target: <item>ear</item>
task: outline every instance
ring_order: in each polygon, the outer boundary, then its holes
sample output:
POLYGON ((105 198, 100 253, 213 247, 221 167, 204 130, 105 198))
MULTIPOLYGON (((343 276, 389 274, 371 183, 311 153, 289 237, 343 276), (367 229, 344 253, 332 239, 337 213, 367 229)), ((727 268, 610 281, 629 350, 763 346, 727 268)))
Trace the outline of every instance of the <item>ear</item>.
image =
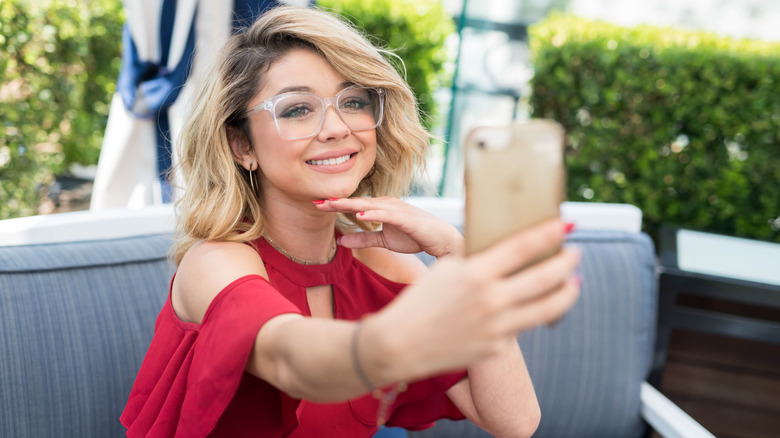
POLYGON ((227 127, 226 133, 228 142, 230 146, 232 155, 237 163, 249 171, 252 162, 253 163, 256 161, 252 153, 252 147, 249 141, 240 130, 234 127, 227 127))

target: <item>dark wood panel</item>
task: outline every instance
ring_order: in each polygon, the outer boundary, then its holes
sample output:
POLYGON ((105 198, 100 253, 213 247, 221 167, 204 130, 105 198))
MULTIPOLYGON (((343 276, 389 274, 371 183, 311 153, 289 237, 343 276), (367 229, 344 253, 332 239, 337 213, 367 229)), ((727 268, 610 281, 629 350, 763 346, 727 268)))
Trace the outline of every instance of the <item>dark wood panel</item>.
POLYGON ((780 436, 780 346, 710 334, 674 330, 671 337, 667 360, 663 375, 661 389, 663 393, 716 436, 720 438, 767 438, 780 436))
POLYGON ((763 305, 756 305, 727 300, 704 297, 680 293, 677 297, 677 304, 681 306, 706 309, 723 313, 761 319, 769 321, 780 322, 780 308, 763 305))
POLYGON ((663 390, 667 397, 692 398, 706 402, 710 404, 737 407, 758 412, 763 412, 780 417, 780 380, 747 373, 741 373, 710 368, 701 365, 672 362, 667 362, 668 373, 665 373, 662 384, 663 390))
POLYGON ((682 361, 696 361, 705 362, 714 367, 736 368, 741 372, 765 373, 780 380, 780 345, 775 345, 754 341, 738 339, 714 334, 693 332, 673 329, 668 354, 669 362, 682 361))
POLYGON ((749 409, 742 409, 732 406, 687 399, 685 400, 675 400, 675 403, 688 413, 718 438, 777 438, 780 433, 780 420, 779 416, 755 412, 749 409))

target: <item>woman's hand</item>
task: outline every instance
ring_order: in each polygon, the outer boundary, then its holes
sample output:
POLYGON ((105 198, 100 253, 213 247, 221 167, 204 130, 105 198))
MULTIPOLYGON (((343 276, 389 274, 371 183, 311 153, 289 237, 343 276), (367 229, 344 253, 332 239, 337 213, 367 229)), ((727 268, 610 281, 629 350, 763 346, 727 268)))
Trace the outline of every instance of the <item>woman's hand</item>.
POLYGON ((449 257, 436 264, 427 275, 406 289, 382 311, 367 319, 364 328, 366 337, 383 340, 383 350, 399 361, 404 377, 415 376, 419 377, 468 366, 506 350, 510 342, 515 342, 517 333, 556 321, 573 305, 579 294, 579 279, 575 272, 580 260, 580 251, 566 247, 552 257, 521 270, 517 270, 535 258, 562 244, 566 227, 558 220, 550 220, 512 236, 470 257, 449 257))
POLYGON ((381 247, 400 253, 416 253, 423 251, 437 258, 449 254, 462 254, 464 246, 463 236, 449 223, 429 213, 396 198, 381 197, 377 198, 347 198, 326 200, 315 204, 320 211, 352 213, 361 221, 382 223, 382 230, 347 234, 343 236, 340 243, 344 247, 356 249, 370 247, 381 247))

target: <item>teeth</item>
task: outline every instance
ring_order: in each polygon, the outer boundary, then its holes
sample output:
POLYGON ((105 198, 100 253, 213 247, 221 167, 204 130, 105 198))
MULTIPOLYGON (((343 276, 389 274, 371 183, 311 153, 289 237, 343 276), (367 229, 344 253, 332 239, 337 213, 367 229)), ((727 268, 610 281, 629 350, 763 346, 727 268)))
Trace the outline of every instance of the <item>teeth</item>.
POLYGON ((341 157, 328 159, 324 160, 310 160, 305 163, 315 165, 335 165, 340 164, 350 159, 351 154, 348 154, 341 157))

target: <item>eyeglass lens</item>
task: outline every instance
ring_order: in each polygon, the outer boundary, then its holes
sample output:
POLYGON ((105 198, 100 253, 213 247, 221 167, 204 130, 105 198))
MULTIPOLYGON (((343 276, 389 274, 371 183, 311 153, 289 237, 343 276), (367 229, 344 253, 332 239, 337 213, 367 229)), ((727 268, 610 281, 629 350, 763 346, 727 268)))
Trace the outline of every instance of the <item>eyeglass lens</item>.
MULTIPOLYGON (((316 134, 322 123, 326 106, 323 100, 317 96, 309 94, 292 94, 277 101, 274 110, 275 119, 282 137, 289 139, 305 138, 316 134)), ((375 89, 367 88, 351 88, 343 91, 338 95, 335 107, 343 122, 353 131, 367 130, 377 127, 381 120, 381 102, 379 93, 375 89)))

